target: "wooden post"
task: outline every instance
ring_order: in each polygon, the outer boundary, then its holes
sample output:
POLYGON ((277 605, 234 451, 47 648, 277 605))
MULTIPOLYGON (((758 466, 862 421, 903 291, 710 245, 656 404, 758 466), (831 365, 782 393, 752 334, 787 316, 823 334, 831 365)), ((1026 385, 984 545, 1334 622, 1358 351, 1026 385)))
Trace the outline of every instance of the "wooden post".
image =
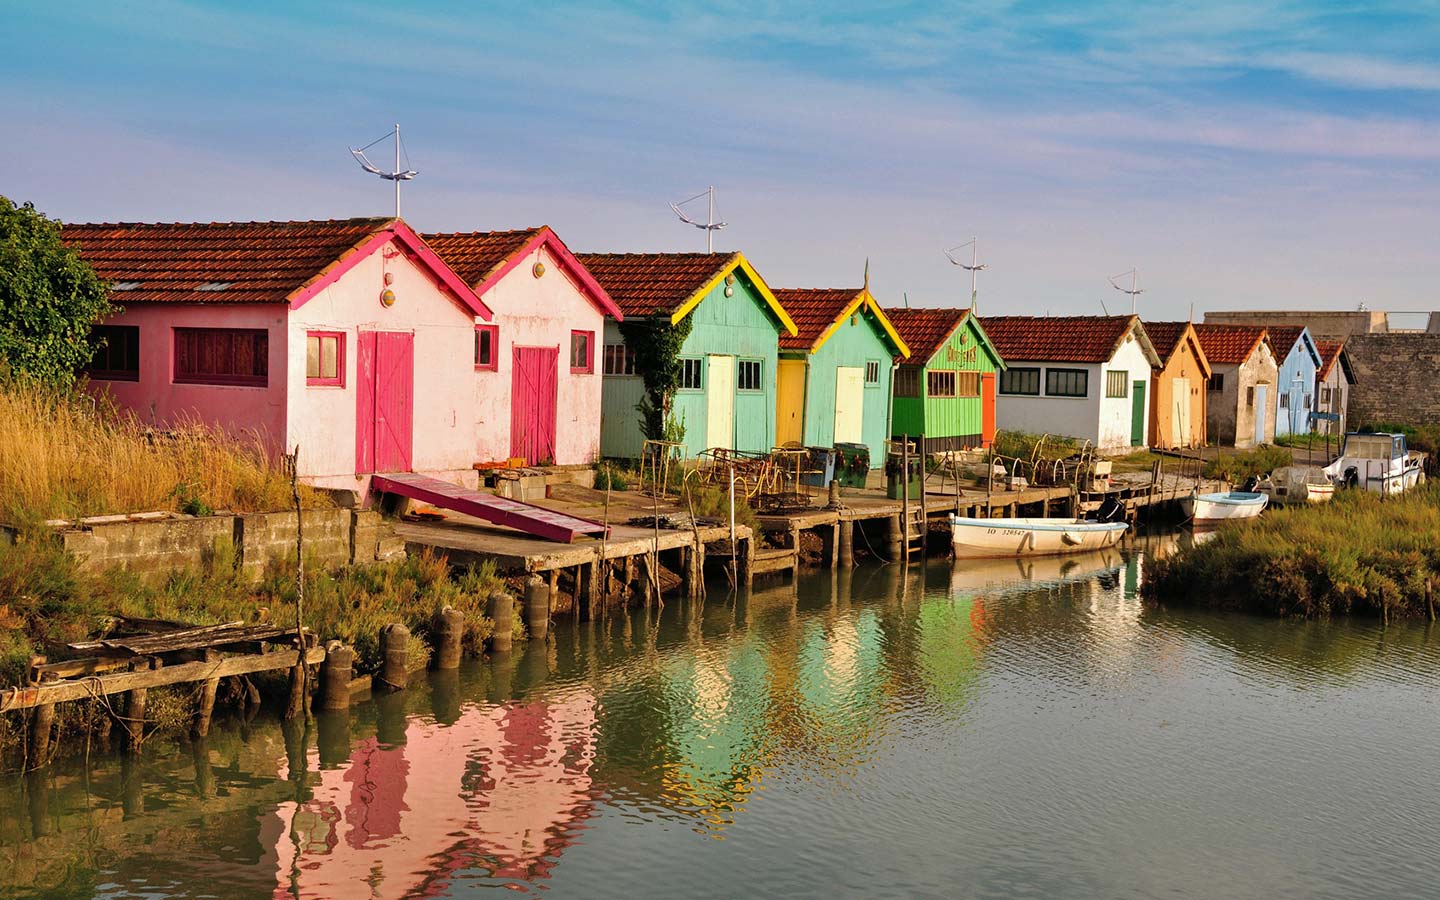
POLYGON ((487 614, 494 624, 491 639, 491 653, 508 653, 511 647, 513 638, 513 601, 509 594, 503 591, 495 591, 488 597, 487 614))
POLYGON ((887 545, 891 563, 900 561, 903 546, 901 524, 901 517, 897 515, 887 517, 887 545))
POLYGON ((837 568, 840 562, 840 546, 842 538, 842 525, 838 518, 830 530, 826 555, 828 562, 828 566, 832 569, 837 568))
POLYGON ((350 705, 350 691, 349 686, 352 676, 354 650, 336 639, 326 644, 326 655, 320 669, 320 689, 318 699, 320 710, 334 710, 347 709, 350 705))
MULTIPOLYGON (((206 679, 203 683, 193 728, 195 738, 203 738, 207 736, 211 726, 218 688, 219 678, 206 679)), ((211 655, 211 651, 206 651, 207 660, 211 655)))
POLYGON ((911 534, 909 486, 910 475, 909 470, 909 435, 905 433, 902 437, 901 468, 903 542, 901 548, 902 557, 907 563, 910 557, 911 539, 911 534))
POLYGON ((143 743, 147 688, 137 688, 128 692, 125 708, 125 716, 128 733, 127 740, 127 748, 132 751, 138 750, 143 743))
POLYGON ((855 521, 843 519, 837 523, 837 565, 843 569, 851 569, 854 564, 854 537, 855 521))
POLYGON ((928 479, 927 455, 924 449, 925 438, 923 432, 918 438, 919 461, 921 470, 920 489, 920 551, 923 558, 926 554, 928 539, 928 505, 926 496, 928 479))
POLYGON ((435 645, 432 659, 434 668, 442 670, 451 670, 459 667, 462 653, 462 639, 464 631, 464 614, 459 610, 447 605, 437 612, 434 623, 435 645))
POLYGON ((406 626, 400 623, 393 623, 383 627, 380 632, 380 646, 382 657, 381 669, 377 676, 372 679, 372 684, 394 691, 403 690, 408 683, 408 644, 410 633, 406 626))
POLYGON ((752 532, 752 536, 741 541, 742 546, 738 555, 738 562, 739 568, 737 584, 749 589, 753 584, 754 537, 752 532))
POLYGON ((30 725, 30 745, 28 749, 28 756, 32 767, 45 766, 49 762, 51 734, 53 730, 55 709, 54 704, 44 704, 36 707, 30 725))
POLYGON ((306 700, 307 687, 306 682, 307 669, 303 654, 297 657, 297 663, 290 669, 289 690, 289 696, 284 718, 293 719, 305 713, 307 705, 306 700))
MULTIPOLYGON (((544 581, 537 576, 533 576, 527 581, 525 594, 524 617, 527 630, 532 639, 543 640, 547 637, 550 614, 549 596, 544 581)), ((606 601, 602 593, 602 604, 606 601)))

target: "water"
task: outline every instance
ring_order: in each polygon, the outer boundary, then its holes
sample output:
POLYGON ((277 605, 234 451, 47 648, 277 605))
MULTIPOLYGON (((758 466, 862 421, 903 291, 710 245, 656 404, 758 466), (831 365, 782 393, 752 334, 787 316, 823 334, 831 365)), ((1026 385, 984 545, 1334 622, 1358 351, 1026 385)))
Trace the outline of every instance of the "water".
POLYGON ((824 574, 732 604, 719 599, 558 629, 548 646, 527 647, 506 665, 479 664, 303 728, 220 720, 203 746, 155 740, 137 762, 110 756, 58 765, 43 777, 0 786, 0 895, 20 897, 471 897, 503 890, 563 897, 1430 897, 1440 894, 1440 788, 1433 776, 1440 641, 1423 624, 1382 630, 1368 623, 1299 623, 1140 608, 1135 592, 1150 557, 1143 553, 1016 565, 865 569, 845 578, 824 574))

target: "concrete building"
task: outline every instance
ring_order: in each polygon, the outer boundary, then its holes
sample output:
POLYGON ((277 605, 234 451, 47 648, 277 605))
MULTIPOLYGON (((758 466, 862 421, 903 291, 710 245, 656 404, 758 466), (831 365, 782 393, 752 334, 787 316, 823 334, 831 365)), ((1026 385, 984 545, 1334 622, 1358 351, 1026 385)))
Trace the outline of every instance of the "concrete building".
POLYGON ((985 317, 984 327, 1006 368, 999 376, 996 416, 998 430, 1068 435, 1106 452, 1146 446, 1149 430, 1151 372, 1162 363, 1137 315, 1102 317, 985 317))
POLYGON ((600 345, 606 316, 624 318, 617 305, 549 227, 523 230, 424 235, 425 240, 474 290, 494 313, 492 321, 474 326, 475 409, 481 426, 476 460, 488 462, 520 457, 528 464, 588 465, 599 458, 602 388, 600 345))
POLYGON ((1279 367, 1265 327, 1242 325, 1218 325, 1206 323, 1194 327, 1212 371, 1207 387, 1207 431, 1209 440, 1217 445, 1247 448, 1273 441, 1275 416, 1278 405, 1276 394, 1279 367))
POLYGON ((365 491, 372 473, 413 471, 461 482, 474 479, 473 465, 487 427, 477 397, 486 390, 471 364, 477 325, 490 322, 493 313, 480 298, 403 220, 383 218, 304 222, 66 225, 62 237, 109 282, 122 311, 96 328, 97 350, 88 371, 92 387, 159 428, 195 421, 253 438, 273 454, 300 448, 300 475, 315 485, 365 491))

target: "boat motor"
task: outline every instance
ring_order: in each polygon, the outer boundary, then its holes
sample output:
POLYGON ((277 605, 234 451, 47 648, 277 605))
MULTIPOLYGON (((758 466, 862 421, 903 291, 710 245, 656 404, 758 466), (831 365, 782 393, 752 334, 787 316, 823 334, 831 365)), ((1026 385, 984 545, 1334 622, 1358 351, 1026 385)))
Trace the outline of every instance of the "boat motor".
POLYGON ((1113 497, 1107 497, 1092 514, 1093 520, 1102 523, 1111 523, 1123 520, 1125 515, 1125 507, 1123 502, 1113 497))
POLYGON ((1260 478, 1256 475, 1252 475, 1244 484, 1241 490, 1244 492, 1255 493, 1260 483, 1260 478))
POLYGON ((1342 478, 1342 484, 1348 488, 1358 488, 1360 483, 1357 466, 1351 466, 1346 468, 1342 478))

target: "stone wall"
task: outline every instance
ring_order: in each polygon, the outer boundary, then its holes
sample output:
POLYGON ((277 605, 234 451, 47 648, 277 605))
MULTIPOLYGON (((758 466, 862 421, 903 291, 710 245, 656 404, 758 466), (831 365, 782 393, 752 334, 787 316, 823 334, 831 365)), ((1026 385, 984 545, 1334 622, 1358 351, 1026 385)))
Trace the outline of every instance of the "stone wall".
MULTIPOLYGON (((242 572, 251 580, 259 580, 271 560, 292 558, 296 542, 295 513, 289 512, 199 517, 172 516, 123 519, 116 517, 87 520, 55 532, 65 551, 77 559, 82 569, 95 572, 116 568, 145 573, 161 573, 201 567, 211 562, 218 547, 228 543, 242 572)), ((304 520, 306 558, 326 567, 381 560, 404 554, 403 545, 376 511, 337 508, 305 511, 304 520)))
POLYGON ((1440 424, 1440 334, 1418 333, 1356 335, 1347 341, 1346 348, 1355 373, 1356 383, 1351 389, 1348 404, 1348 424, 1357 427, 1372 423, 1387 422, 1415 425, 1440 424))
POLYGON ((1361 310, 1340 311, 1259 310, 1255 311, 1212 311, 1204 313, 1205 324, 1231 324, 1308 327, 1313 337, 1338 339, 1356 335, 1389 331, 1387 313, 1381 311, 1361 310))

